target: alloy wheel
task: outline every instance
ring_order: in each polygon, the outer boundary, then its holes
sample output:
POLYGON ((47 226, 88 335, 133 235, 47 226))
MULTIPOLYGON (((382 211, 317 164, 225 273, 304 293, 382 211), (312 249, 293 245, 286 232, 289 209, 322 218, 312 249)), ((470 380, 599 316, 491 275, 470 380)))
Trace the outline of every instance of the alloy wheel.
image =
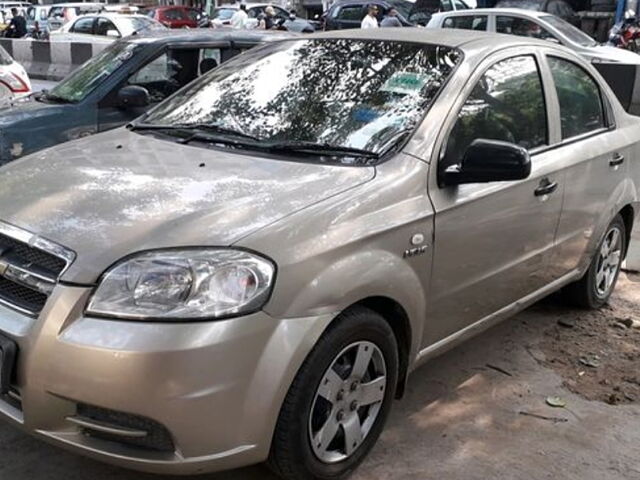
POLYGON ((622 257, 622 234, 618 227, 614 225, 607 233, 599 251, 596 272, 595 286, 597 295, 602 298, 608 295, 614 283, 621 265, 622 257))
POLYGON ((361 341, 349 345, 338 354, 323 376, 315 394, 309 418, 309 438, 313 451, 319 460, 325 463, 336 463, 348 459, 364 442, 371 430, 380 412, 385 395, 387 384, 387 374, 385 360, 381 351, 373 342, 361 341))

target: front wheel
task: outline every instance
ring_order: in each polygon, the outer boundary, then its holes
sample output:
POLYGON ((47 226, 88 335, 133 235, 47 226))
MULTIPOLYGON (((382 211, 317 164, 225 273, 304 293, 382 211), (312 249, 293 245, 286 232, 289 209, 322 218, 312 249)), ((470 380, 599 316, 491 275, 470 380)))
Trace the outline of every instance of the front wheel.
POLYGON ((290 388, 280 413, 273 440, 269 463, 274 472, 288 480, 337 480, 348 476, 361 462, 374 445, 382 430, 394 397, 398 374, 398 351, 395 337, 387 322, 375 312, 362 308, 356 308, 342 314, 320 339, 305 361, 290 388))
POLYGON ((565 295, 570 302, 579 307, 595 309, 600 307, 607 303, 615 287, 620 272, 624 254, 626 250, 626 226, 621 216, 617 215, 607 228, 604 235, 599 244, 590 266, 583 278, 576 282, 567 286, 564 291, 565 295))

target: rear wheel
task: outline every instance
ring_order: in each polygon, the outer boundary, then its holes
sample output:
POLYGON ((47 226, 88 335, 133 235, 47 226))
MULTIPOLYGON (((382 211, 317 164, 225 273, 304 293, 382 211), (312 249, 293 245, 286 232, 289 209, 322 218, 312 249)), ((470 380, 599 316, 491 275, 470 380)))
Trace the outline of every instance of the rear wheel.
POLYGON ((607 303, 615 287, 621 268, 624 253, 626 249, 626 226, 621 216, 617 215, 607 228, 589 267, 582 279, 566 287, 564 292, 568 300, 575 305, 584 308, 598 308, 607 303))
POLYGON ((393 332, 385 320, 375 312, 362 308, 357 308, 342 314, 318 342, 303 364, 288 393, 280 413, 273 441, 269 464, 277 474, 289 480, 336 480, 348 476, 360 463, 373 446, 382 430, 393 400, 397 381, 398 363, 397 345, 393 332))

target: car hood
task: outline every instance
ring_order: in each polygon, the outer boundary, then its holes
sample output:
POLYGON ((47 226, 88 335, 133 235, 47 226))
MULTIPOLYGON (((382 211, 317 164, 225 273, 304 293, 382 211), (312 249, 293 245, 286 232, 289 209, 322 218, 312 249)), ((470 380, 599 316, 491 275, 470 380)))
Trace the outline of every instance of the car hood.
POLYGON ((99 135, 74 141, 28 156, 1 169, 3 187, 0 191, 0 219, 72 249, 78 257, 64 275, 63 280, 83 284, 93 283, 106 268, 126 255, 139 251, 157 248, 191 246, 227 246, 263 227, 323 199, 372 179, 376 171, 371 167, 346 167, 294 162, 185 145, 131 132, 121 128, 99 135))
POLYGON ((38 119, 44 116, 54 115, 62 113, 68 108, 69 104, 53 104, 40 102, 35 99, 35 94, 20 98, 8 99, 0 103, 0 128, 5 128, 11 126, 17 122, 24 120, 34 119, 38 119))
POLYGON ((610 46, 601 45, 588 48, 587 52, 588 56, 596 58, 601 61, 607 60, 612 62, 616 62, 636 65, 640 64, 640 55, 630 51, 610 46))

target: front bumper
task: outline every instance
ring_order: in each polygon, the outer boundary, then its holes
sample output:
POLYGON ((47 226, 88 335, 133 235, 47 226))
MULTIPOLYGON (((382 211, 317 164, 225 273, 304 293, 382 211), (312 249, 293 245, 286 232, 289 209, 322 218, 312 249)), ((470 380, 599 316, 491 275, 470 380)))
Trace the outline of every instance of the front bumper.
POLYGON ((158 473, 193 474, 229 469, 261 462, 267 458, 273 432, 281 404, 294 377, 304 359, 331 320, 332 315, 305 318, 275 319, 262 312, 234 319, 194 323, 167 323, 101 320, 84 316, 83 310, 92 289, 58 285, 38 318, 32 319, 0 306, 0 332, 17 342, 19 349, 14 385, 21 402, 0 401, 0 412, 27 431, 59 445, 100 460, 130 468, 158 473), (79 403, 150 419, 167 429, 175 447, 173 451, 156 451, 87 435, 81 426, 71 420, 77 415, 79 403))

